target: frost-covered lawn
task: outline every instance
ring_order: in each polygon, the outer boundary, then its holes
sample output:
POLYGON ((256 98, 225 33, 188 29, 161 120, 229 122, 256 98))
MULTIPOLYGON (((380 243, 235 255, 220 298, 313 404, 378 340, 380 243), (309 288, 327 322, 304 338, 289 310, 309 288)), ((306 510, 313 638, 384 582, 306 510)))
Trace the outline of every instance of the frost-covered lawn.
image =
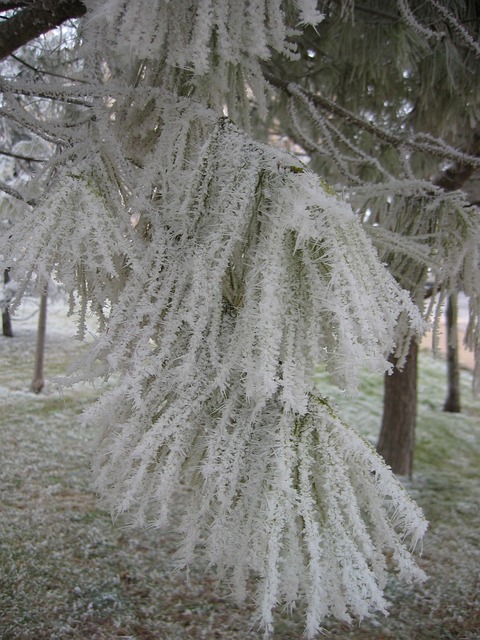
MULTIPOLYGON (((79 429, 79 413, 98 394, 95 389, 79 387, 61 392, 49 381, 40 397, 29 393, 35 338, 35 316, 28 321, 14 323, 15 339, 0 338, 0 639, 102 639, 125 638, 144 640, 208 639, 243 640, 262 637, 252 622, 253 605, 235 606, 227 597, 226 589, 217 591, 214 577, 201 566, 193 566, 187 583, 184 574, 173 573, 171 559, 177 544, 173 532, 133 531, 113 522, 99 507, 90 488, 89 466, 91 433, 79 429)), ((390 581, 391 615, 360 626, 333 625, 327 629, 327 637, 364 639, 427 640, 480 638, 480 617, 480 401, 470 398, 470 373, 462 372, 464 414, 448 415, 441 411, 445 390, 444 364, 422 353, 420 377, 420 402, 415 475, 409 487, 431 521, 420 562, 431 578, 424 586, 409 589, 390 581)), ((346 419, 355 420, 367 437, 376 440, 381 410, 381 378, 373 376, 364 377, 360 395, 353 401, 330 387, 325 376, 320 376, 324 391, 333 394, 346 419)), ((83 346, 73 339, 74 325, 65 320, 63 303, 49 308, 49 328, 45 369, 47 376, 61 376, 69 362, 78 356, 83 346)), ((284 640, 302 638, 301 616, 278 615, 276 637, 284 640)), ((25 308, 18 317, 30 315, 25 308)))

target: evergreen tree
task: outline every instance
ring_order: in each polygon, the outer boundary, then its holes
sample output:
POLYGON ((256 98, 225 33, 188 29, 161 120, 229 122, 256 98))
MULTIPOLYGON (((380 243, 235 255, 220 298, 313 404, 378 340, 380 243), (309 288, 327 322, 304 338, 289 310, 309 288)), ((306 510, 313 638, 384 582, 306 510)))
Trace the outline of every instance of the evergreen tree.
MULTIPOLYGON (((414 178, 402 153, 403 175, 384 167, 385 148, 374 154, 380 129, 328 99, 330 114, 338 108, 349 126, 362 122, 357 134, 372 141, 353 142, 317 108, 324 98, 296 83, 285 86, 277 74, 309 54, 307 25, 319 30, 323 17, 313 1, 182 0, 158 3, 90 0, 80 27, 79 64, 72 76, 3 81, 3 113, 59 149, 44 171, 18 193, 26 208, 0 251, 19 284, 18 301, 33 272, 41 284, 53 273, 71 292, 71 310, 78 312, 80 337, 87 311, 98 314, 100 333, 77 373, 81 379, 115 376, 115 383, 86 414, 85 421, 99 432, 94 468, 97 489, 114 516, 127 513, 134 524, 165 525, 176 490, 184 483, 191 488, 180 526, 184 541, 177 560, 187 565, 197 553, 205 556, 232 585, 236 598, 245 598, 248 575, 256 574, 259 618, 267 634, 273 630, 272 610, 280 603, 306 605, 306 636, 313 637, 329 614, 345 621, 387 609, 384 594, 388 553, 401 578, 409 581, 424 578, 410 552, 427 528, 421 512, 370 445, 342 420, 314 384, 315 367, 323 363, 341 386, 354 391, 361 369, 388 371, 391 351, 404 360, 412 337, 421 335, 425 325, 402 280, 422 280, 442 239, 456 237, 456 249, 442 252, 435 278, 437 290, 448 291, 450 282, 462 282, 472 299, 472 337, 478 320, 477 254, 478 222, 462 198, 414 178), (382 253, 381 261, 352 205, 295 157, 265 143, 270 105, 283 100, 289 106, 285 134, 298 124, 306 150, 320 167, 327 154, 350 176, 360 175, 348 197, 357 212, 371 212, 371 236, 382 253), (50 100, 63 107, 45 120, 28 107, 37 100, 50 100), (381 263, 387 259, 401 286, 381 263), (363 170, 385 179, 362 179, 363 170), (326 132, 320 143, 316 128, 326 132)), ((385 131, 384 141, 413 150, 476 165, 472 156, 403 132, 385 131)), ((412 23, 405 1, 395 4, 412 23)), ((344 1, 339 25, 353 5, 344 1)), ((338 173, 324 172, 330 182, 338 173)))
MULTIPOLYGON (((391 0, 380 8, 373 2, 351 3, 347 8, 338 3, 326 4, 327 18, 299 40, 301 59, 292 62, 278 59, 267 67, 270 80, 282 92, 273 99, 269 112, 272 123, 287 124, 288 135, 312 158, 310 166, 346 191, 384 261, 399 283, 409 290, 427 320, 433 320, 434 351, 443 307, 449 295, 461 290, 470 296, 471 317, 466 339, 470 347, 477 351, 478 282, 475 275, 478 263, 478 214, 470 205, 470 199, 459 192, 479 169, 479 55, 480 13, 477 2, 398 2, 391 0), (428 284, 430 298, 424 298, 428 284)), ((403 370, 406 353, 393 353, 394 374, 385 377, 385 407, 378 449, 397 473, 411 475, 415 424, 416 385, 403 370)), ((412 341, 408 370, 415 374, 417 349, 412 341)))

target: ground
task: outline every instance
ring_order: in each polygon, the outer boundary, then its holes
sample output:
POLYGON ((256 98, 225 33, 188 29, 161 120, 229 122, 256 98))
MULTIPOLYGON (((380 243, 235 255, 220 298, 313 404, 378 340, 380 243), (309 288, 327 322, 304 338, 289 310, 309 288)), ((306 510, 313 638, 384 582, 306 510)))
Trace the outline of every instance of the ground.
MULTIPOLYGON (((29 393, 35 338, 35 307, 32 302, 17 313, 14 339, 0 338, 0 637, 4 640, 122 639, 141 640, 246 640, 263 638, 253 619, 253 603, 238 605, 231 602, 226 589, 217 586, 214 575, 201 565, 191 567, 189 576, 172 571, 172 558, 178 542, 173 531, 133 530, 115 522, 101 509, 91 488, 90 461, 92 433, 79 427, 81 410, 96 398, 100 390, 82 387, 60 391, 56 383, 48 380, 43 395, 29 393)), ((415 472, 407 487, 426 512, 430 525, 419 561, 430 578, 423 586, 400 585, 393 576, 388 588, 392 613, 361 624, 326 624, 325 638, 361 640, 472 640, 480 637, 480 485, 479 402, 470 396, 471 373, 462 371, 463 412, 460 416, 441 412, 445 388, 445 365, 422 352, 420 362, 419 416, 415 472)), ((333 388, 324 373, 318 377, 323 392, 332 396, 347 420, 356 424, 374 442, 380 420, 381 402, 381 379, 377 376, 364 376, 359 396, 352 400, 333 388)), ((50 306, 45 374, 50 378, 59 376, 84 347, 73 338, 74 328, 66 319, 62 300, 50 306)), ((284 611, 277 614, 275 638, 281 640, 301 639, 303 630, 301 610, 290 616, 284 611)))

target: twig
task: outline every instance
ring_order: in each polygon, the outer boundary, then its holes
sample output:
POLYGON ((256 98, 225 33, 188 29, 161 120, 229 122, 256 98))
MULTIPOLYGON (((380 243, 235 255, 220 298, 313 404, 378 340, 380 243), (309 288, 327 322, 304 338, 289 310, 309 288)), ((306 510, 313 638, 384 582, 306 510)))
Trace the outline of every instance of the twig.
POLYGON ((47 159, 43 158, 42 159, 15 153, 0 149, 0 155, 11 157, 16 159, 23 160, 30 162, 45 162, 46 160, 47 159))
POLYGON ((87 81, 80 79, 74 78, 61 74, 37 68, 32 65, 18 56, 12 53, 10 56, 12 58, 29 69, 38 74, 42 74, 51 76, 66 80, 73 82, 78 82, 83 84, 87 84, 87 81))
POLYGON ((26 202, 23 196, 15 189, 11 187, 2 181, 0 181, 0 190, 1 190, 11 196, 20 201, 25 202, 26 202))

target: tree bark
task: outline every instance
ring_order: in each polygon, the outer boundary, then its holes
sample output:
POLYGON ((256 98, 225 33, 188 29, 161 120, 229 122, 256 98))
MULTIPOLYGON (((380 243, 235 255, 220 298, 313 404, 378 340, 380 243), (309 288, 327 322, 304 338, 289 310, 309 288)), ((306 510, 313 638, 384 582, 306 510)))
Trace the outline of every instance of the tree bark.
POLYGON ((377 447, 377 452, 383 457, 394 473, 406 476, 411 476, 413 471, 417 400, 417 371, 418 343, 412 338, 408 355, 403 370, 396 368, 397 359, 390 355, 389 361, 395 366, 392 375, 385 375, 384 384, 384 406, 381 430, 377 447))
POLYGON ((13 337, 13 331, 10 314, 8 308, 6 308, 2 313, 2 328, 3 336, 6 337, 13 337))
MULTIPOLYGON (((10 314, 7 306, 2 313, 2 324, 3 336, 8 337, 13 337, 13 331, 10 314)), ((7 284, 10 280, 9 273, 9 269, 4 269, 4 284, 7 284)))
POLYGON ((5 58, 19 48, 39 36, 58 26, 69 19, 81 17, 86 13, 86 6, 79 0, 37 0, 18 11, 12 16, 0 22, 0 60, 5 58))
POLYGON ((459 413, 461 411, 460 394, 460 380, 458 350, 458 327, 457 323, 458 315, 458 298, 456 294, 451 294, 448 299, 446 314, 447 344, 447 369, 448 387, 447 396, 444 405, 443 410, 447 412, 459 413))
POLYGON ((34 369, 34 374, 30 389, 35 393, 40 393, 44 386, 44 379, 43 375, 46 334, 47 303, 48 291, 48 285, 46 285, 40 299, 39 315, 38 322, 34 369))

